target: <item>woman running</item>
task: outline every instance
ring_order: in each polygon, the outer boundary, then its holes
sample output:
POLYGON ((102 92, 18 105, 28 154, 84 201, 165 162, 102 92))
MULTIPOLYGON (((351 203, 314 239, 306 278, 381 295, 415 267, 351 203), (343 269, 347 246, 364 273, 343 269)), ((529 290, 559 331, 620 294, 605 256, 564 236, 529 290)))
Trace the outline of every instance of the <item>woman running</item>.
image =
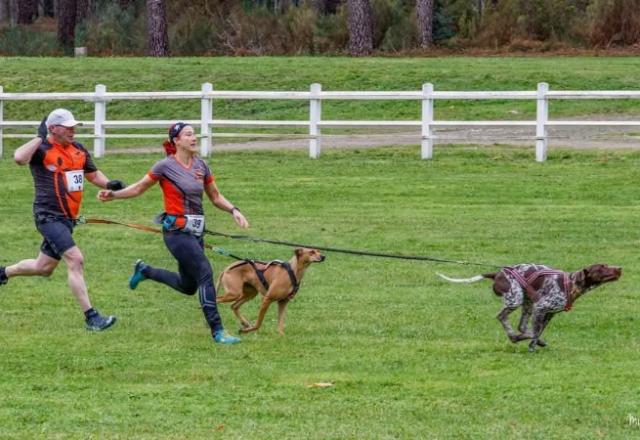
POLYGON ((164 241, 168 249, 178 262, 179 273, 152 267, 141 260, 136 261, 133 274, 129 280, 129 287, 134 290, 141 281, 148 279, 165 284, 183 294, 192 295, 198 292, 201 306, 215 342, 225 344, 234 344, 240 342, 239 338, 225 334, 217 307, 212 267, 204 252, 203 235, 205 224, 202 196, 204 191, 214 206, 231 214, 236 224, 243 228, 249 228, 249 223, 242 213, 220 193, 208 165, 197 154, 198 150, 197 139, 193 127, 181 121, 170 127, 168 140, 163 144, 168 157, 157 162, 141 180, 121 190, 101 190, 97 197, 104 202, 113 200, 137 197, 159 181, 163 194, 165 211, 159 218, 162 227, 164 241))

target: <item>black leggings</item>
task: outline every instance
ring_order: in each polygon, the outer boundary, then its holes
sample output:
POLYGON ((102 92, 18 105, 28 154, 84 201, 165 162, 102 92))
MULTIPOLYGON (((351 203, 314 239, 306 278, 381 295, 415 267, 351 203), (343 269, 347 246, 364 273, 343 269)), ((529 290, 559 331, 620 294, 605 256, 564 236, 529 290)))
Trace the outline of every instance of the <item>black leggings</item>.
POLYGON ((165 284, 186 295, 193 295, 198 292, 201 306, 206 320, 213 332, 223 329, 216 302, 216 295, 213 277, 213 271, 211 265, 204 252, 204 240, 189 234, 177 231, 165 231, 163 235, 165 243, 168 249, 178 262, 179 274, 162 269, 148 267, 143 271, 143 275, 152 280, 165 284))

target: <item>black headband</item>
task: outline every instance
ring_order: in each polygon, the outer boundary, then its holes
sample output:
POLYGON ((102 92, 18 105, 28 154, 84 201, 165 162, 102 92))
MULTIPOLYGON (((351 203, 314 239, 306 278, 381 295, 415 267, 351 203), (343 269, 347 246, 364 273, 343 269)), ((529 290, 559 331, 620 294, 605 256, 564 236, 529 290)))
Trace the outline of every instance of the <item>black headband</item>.
POLYGON ((176 123, 170 127, 169 132, 169 141, 174 144, 174 140, 179 134, 188 124, 184 122, 178 122, 176 123))

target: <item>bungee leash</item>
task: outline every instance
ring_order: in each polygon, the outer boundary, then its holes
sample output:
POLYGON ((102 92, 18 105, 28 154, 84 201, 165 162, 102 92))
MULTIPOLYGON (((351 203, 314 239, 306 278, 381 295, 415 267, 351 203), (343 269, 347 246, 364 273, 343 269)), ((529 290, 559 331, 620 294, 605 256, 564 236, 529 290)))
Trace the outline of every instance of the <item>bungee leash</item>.
POLYGON ((505 266, 500 265, 459 260, 455 260, 425 256, 366 251, 313 245, 284 241, 267 239, 245 235, 231 234, 205 229, 203 233, 213 236, 219 236, 232 239, 242 240, 255 242, 259 242, 292 247, 300 247, 309 248, 331 252, 365 256, 410 260, 439 262, 440 263, 450 263, 462 265, 466 265, 481 266, 495 268, 501 268, 505 266))
MULTIPOLYGON (((204 229, 204 233, 211 236, 217 236, 237 240, 266 243, 291 247, 300 247, 316 249, 330 252, 373 257, 420 261, 428 261, 440 263, 448 263, 462 265, 488 267, 500 269, 505 266, 495 264, 439 258, 429 256, 415 255, 409 255, 348 249, 312 245, 286 241, 268 239, 246 235, 230 234, 212 230, 204 229)), ((107 224, 118 225, 153 233, 161 233, 160 229, 138 224, 121 222, 112 220, 93 218, 86 218, 82 216, 77 220, 77 224, 107 224)), ((239 260, 247 261, 247 259, 232 254, 222 248, 205 244, 206 247, 222 255, 239 260)))
MULTIPOLYGON (((76 224, 80 225, 85 224, 104 224, 124 226, 129 228, 141 230, 146 232, 161 233, 161 229, 139 224, 122 222, 111 220, 95 218, 88 218, 81 216, 76 220, 76 224)), ((223 248, 210 245, 205 242, 204 246, 209 249, 219 254, 241 261, 246 261, 247 259, 233 254, 223 248)))

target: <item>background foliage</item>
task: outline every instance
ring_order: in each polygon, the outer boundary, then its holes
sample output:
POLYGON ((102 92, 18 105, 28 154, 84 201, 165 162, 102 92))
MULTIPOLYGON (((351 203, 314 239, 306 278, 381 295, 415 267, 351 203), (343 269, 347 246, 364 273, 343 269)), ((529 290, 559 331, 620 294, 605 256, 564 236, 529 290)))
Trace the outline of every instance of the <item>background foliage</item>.
MULTIPOLYGON (((433 37, 437 48, 449 50, 551 51, 549 50, 637 48, 640 39, 640 0, 436 0, 435 5, 433 37)), ((340 54, 346 51, 348 36, 345 2, 324 0, 276 1, 254 1, 194 0, 167 2, 167 17, 169 24, 169 46, 173 55, 243 55, 340 54)), ((86 45, 91 55, 145 55, 145 2, 141 0, 128 1, 128 8, 123 8, 120 2, 97 0, 91 2, 91 14, 78 24, 76 46, 86 45)), ((413 0, 372 0, 374 41, 374 49, 380 53, 420 53, 413 0)), ((32 25, 0 26, 0 55, 55 55, 63 53, 55 41, 55 19, 41 17, 32 25)))

